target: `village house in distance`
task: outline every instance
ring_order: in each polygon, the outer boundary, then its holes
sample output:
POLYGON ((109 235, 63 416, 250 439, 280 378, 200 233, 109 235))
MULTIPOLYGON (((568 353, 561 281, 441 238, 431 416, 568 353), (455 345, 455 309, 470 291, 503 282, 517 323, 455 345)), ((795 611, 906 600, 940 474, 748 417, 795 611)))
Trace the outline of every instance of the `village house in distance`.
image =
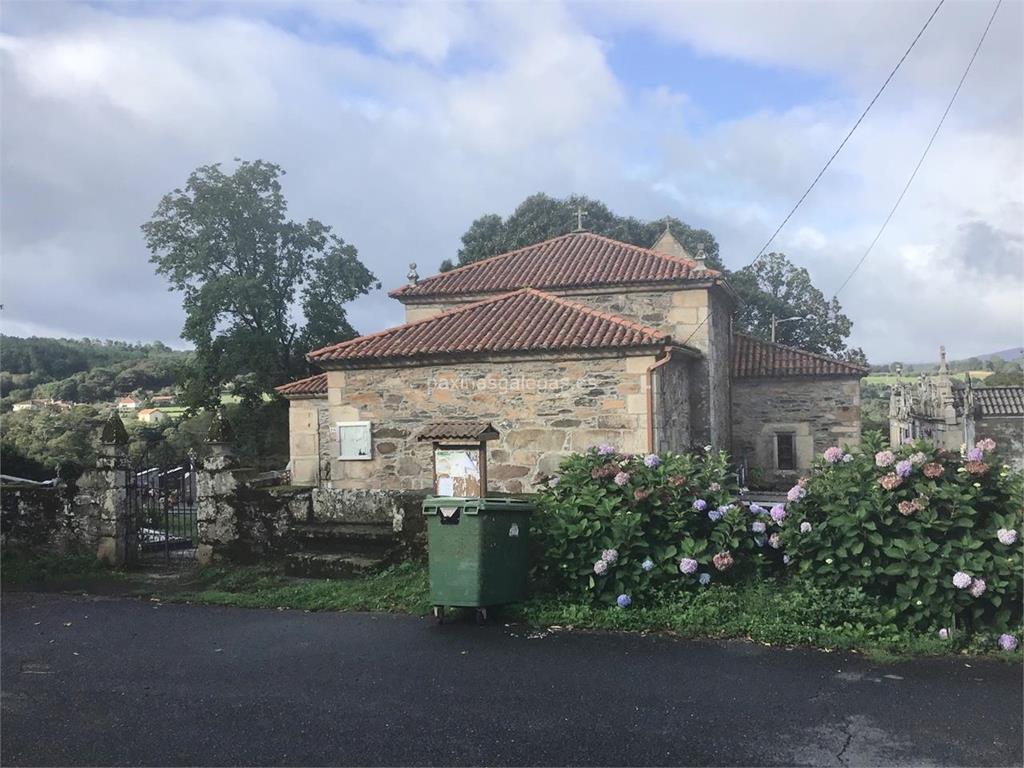
POLYGON ((732 332, 737 297, 721 273, 705 266, 702 250, 693 258, 667 230, 651 248, 642 248, 580 230, 420 280, 413 264, 408 284, 389 294, 405 306, 406 324, 310 352, 309 359, 326 372, 277 388, 290 402, 290 446, 293 483, 348 489, 432 489, 434 482, 431 446, 416 437, 441 422, 468 421, 493 426, 500 435, 488 443, 488 477, 491 490, 514 493, 530 491, 570 453, 606 443, 626 452, 679 451, 706 445, 727 450, 749 467, 751 482, 788 487, 828 445, 858 444, 861 428, 859 383, 865 368, 732 332))

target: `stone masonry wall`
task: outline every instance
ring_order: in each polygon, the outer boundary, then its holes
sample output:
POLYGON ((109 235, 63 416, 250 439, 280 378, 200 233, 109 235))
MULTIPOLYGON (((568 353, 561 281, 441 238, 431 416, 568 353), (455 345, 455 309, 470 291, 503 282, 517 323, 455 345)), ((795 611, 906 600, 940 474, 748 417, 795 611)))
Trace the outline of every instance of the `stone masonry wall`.
MULTIPOLYGON (((638 452, 646 450, 646 416, 645 370, 656 361, 653 355, 625 357, 496 362, 478 361, 453 365, 336 371, 327 372, 331 421, 368 420, 372 422, 373 458, 367 461, 333 461, 330 486, 341 489, 431 489, 433 482, 431 445, 415 441, 415 434, 429 423, 443 420, 468 419, 492 422, 502 437, 489 443, 488 470, 490 490, 514 493, 529 491, 539 476, 555 472, 564 455, 604 442, 611 443, 625 451, 638 452)), ((336 435, 331 434, 332 456, 337 457, 336 435)))
POLYGON ((1018 417, 988 417, 975 421, 974 441, 990 438, 996 441, 999 454, 1003 459, 1018 469, 1024 469, 1024 418, 1018 417))
POLYGON ((733 422, 734 460, 746 460, 752 472, 751 484, 786 487, 809 470, 814 457, 832 445, 858 445, 860 438, 860 379, 787 377, 738 379, 733 383, 733 422), (795 433, 796 460, 797 468, 794 472, 776 470, 774 435, 780 432, 795 433))
POLYGON ((292 482, 297 485, 316 485, 320 478, 319 443, 319 410, 326 405, 326 398, 292 398, 289 403, 289 451, 292 482))

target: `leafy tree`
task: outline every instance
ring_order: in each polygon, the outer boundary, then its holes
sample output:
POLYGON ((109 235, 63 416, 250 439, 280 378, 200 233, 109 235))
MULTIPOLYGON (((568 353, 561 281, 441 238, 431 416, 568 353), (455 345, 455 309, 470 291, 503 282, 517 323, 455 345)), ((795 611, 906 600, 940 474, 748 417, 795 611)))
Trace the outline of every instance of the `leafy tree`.
POLYGON ((975 384, 979 383, 985 386, 1024 386, 1024 371, 1020 364, 1010 362, 1002 370, 987 377, 974 379, 975 384))
POLYGON ((501 253, 565 234, 576 229, 578 207, 584 210, 583 226, 588 231, 642 247, 651 247, 667 226, 673 234, 691 254, 696 254, 698 245, 703 244, 709 266, 722 270, 717 241, 708 230, 692 228, 673 216, 649 221, 615 215, 603 202, 575 195, 560 200, 539 192, 526 198, 505 221, 498 214, 487 214, 475 220, 463 236, 457 265, 448 260, 441 264, 441 272, 501 253))
POLYGON ((380 285, 371 272, 360 262, 355 248, 333 233, 332 228, 312 218, 303 223, 287 219, 287 203, 281 189, 282 168, 259 159, 253 162, 241 161, 229 175, 217 164, 199 167, 189 177, 184 189, 177 189, 162 198, 151 220, 141 227, 157 272, 169 280, 171 289, 183 292, 186 320, 182 336, 196 345, 195 359, 184 380, 184 402, 192 407, 215 405, 225 384, 234 381, 242 398, 252 404, 274 386, 309 371, 304 356, 311 348, 353 337, 355 333, 347 319, 344 304, 380 285), (295 319, 301 313, 304 326, 295 319))
POLYGON ((862 350, 848 348, 845 343, 853 323, 842 311, 838 300, 834 297, 830 300, 812 283, 807 270, 792 264, 784 254, 773 252, 765 255, 754 264, 730 275, 731 284, 743 300, 736 319, 737 330, 770 341, 773 314, 776 320, 799 317, 804 319, 776 324, 776 342, 818 353, 836 356, 861 364, 867 362, 862 350))

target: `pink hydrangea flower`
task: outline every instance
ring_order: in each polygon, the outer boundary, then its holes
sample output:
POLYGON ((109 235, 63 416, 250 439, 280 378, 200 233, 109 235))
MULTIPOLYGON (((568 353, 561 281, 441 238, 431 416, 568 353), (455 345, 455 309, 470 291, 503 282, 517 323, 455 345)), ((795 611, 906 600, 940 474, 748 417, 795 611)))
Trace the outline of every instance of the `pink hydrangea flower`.
POLYGON ((971 582, 969 589, 971 595, 976 598, 980 598, 985 593, 987 586, 985 581, 979 578, 975 578, 971 582))
POLYGON ((901 501, 898 505, 899 513, 905 516, 909 516, 916 510, 916 506, 914 502, 910 501, 901 501))
POLYGON ((806 495, 806 489, 801 485, 795 485, 787 492, 787 499, 791 502, 796 502, 805 497, 806 495))
POLYGON ((925 453, 921 452, 916 452, 909 457, 909 461, 915 466, 919 466, 923 464, 927 461, 927 457, 925 453))
POLYGON ((1018 535, 1016 529, 1010 529, 1002 528, 997 531, 997 537, 1000 543, 1008 546, 1013 544, 1016 542, 1018 535))
POLYGON ((976 447, 980 449, 985 452, 990 452, 996 449, 996 443, 992 438, 986 438, 981 440, 976 443, 976 447))
POLYGON ((601 559, 596 561, 593 567, 593 570, 596 575, 603 575, 607 572, 608 564, 605 560, 601 559))
POLYGON ((895 457, 892 451, 887 450, 876 453, 875 458, 876 467, 887 467, 893 464, 895 457))
POLYGON ((959 589, 966 589, 972 584, 972 577, 967 572, 959 571, 953 575, 952 582, 955 587, 959 589))
POLYGON ((844 454, 841 448, 834 446, 827 448, 824 452, 824 459, 828 462, 833 464, 838 463, 843 460, 844 454))
POLYGON ((964 466, 971 475, 982 475, 989 469, 988 465, 982 461, 967 461, 964 466))
POLYGON ((734 563, 734 559, 730 552, 720 552, 712 558, 715 568, 720 571, 724 571, 730 568, 734 563))
POLYGON ((616 549, 607 549, 602 551, 601 560, 610 565, 614 564, 618 558, 618 553, 616 549))
POLYGON ((715 482, 710 484, 709 489, 712 492, 717 492, 721 490, 721 486, 719 483, 715 482))
POLYGON ((895 473, 890 473, 878 479, 878 483, 886 490, 893 490, 901 485, 904 480, 895 473))
POLYGON ((774 549, 779 549, 781 545, 781 541, 778 532, 771 534, 768 540, 769 545, 774 549))
POLYGON ((622 486, 629 482, 630 478, 630 474, 624 471, 620 471, 615 475, 614 479, 615 485, 622 486))
POLYGON ((924 465, 923 472, 926 477, 933 479, 940 477, 943 474, 944 470, 943 466, 938 463, 932 462, 924 465))

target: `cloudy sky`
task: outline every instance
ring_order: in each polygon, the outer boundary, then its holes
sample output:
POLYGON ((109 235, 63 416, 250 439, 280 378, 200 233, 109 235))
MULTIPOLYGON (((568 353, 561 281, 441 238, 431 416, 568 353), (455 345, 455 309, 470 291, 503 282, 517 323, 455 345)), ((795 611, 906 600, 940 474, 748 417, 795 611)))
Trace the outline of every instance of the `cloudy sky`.
MULTIPOLYGON (((199 165, 238 157, 273 160, 286 168, 285 190, 294 218, 318 217, 355 245, 385 289, 352 305, 352 322, 364 333, 397 323, 402 314, 385 292, 401 284, 412 260, 426 276, 445 258, 454 258, 462 231, 483 212, 507 214, 530 193, 585 194, 605 201, 618 213, 653 218, 670 214, 716 233, 726 265, 737 269, 750 261, 848 129, 935 5, 911 2, 678 2, 336 3, 220 2, 215 4, 4 2, 0 46, 2 62, 2 325, 5 333, 162 340, 180 347, 181 304, 152 271, 139 229, 161 198, 199 165)), ((881 241, 840 299, 855 325, 852 343, 863 346, 873 361, 932 359, 943 342, 954 359, 1024 344, 1024 71, 1022 3, 1004 2, 969 78, 911 191, 881 241)), ((822 291, 834 293, 874 235, 928 140, 995 4, 947 0, 893 83, 774 246, 808 269, 822 291)))

